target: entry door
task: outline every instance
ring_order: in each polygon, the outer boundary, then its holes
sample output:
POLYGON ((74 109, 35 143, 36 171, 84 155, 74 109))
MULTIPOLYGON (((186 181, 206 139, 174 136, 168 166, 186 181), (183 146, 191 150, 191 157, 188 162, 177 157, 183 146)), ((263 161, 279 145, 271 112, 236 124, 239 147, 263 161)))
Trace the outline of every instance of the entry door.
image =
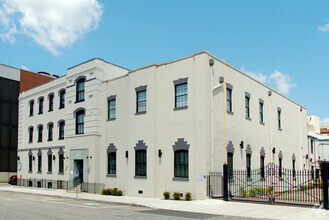
POLYGON ((82 183, 83 181, 83 160, 74 160, 74 164, 75 170, 77 170, 79 173, 79 178, 78 176, 79 181, 77 182, 82 183))

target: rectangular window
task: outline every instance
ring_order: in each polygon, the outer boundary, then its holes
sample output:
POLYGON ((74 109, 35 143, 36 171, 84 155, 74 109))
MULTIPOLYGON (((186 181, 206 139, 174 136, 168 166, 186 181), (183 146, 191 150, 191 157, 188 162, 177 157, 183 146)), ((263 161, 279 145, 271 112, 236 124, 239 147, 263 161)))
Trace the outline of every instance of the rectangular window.
POLYGON ((116 153, 112 152, 113 153, 108 153, 108 174, 116 174, 116 153))
POLYGON ((260 171, 261 177, 262 178, 266 177, 265 176, 265 171, 264 164, 265 166, 264 161, 265 160, 264 156, 261 156, 260 159, 260 169, 261 173, 260 171))
POLYGON ((245 97, 245 115, 246 119, 250 119, 250 97, 246 96, 245 97))
POLYGON ((282 178, 282 158, 279 158, 279 177, 282 178))
POLYGON ((247 154, 246 157, 246 164, 247 178, 251 178, 251 154, 247 154))
POLYGON ((29 116, 33 116, 34 106, 34 101, 30 101, 30 112, 29 116))
POLYGON ((174 176, 177 177, 183 178, 187 178, 189 177, 188 166, 188 151, 186 150, 177 150, 179 151, 175 151, 174 156, 174 176))
POLYGON ((137 98, 136 109, 136 113, 142 113, 146 112, 146 90, 141 91, 137 92, 137 98))
POLYGON ((259 117, 260 123, 264 123, 263 112, 263 105, 265 105, 261 102, 259 102, 259 117))
POLYGON ((64 122, 60 122, 59 125, 59 139, 64 139, 64 122))
POLYGON ((42 142, 42 138, 43 134, 42 136, 43 130, 43 126, 39 126, 38 129, 38 142, 42 142))
POLYGON ((52 141, 53 139, 53 124, 49 124, 48 127, 48 141, 52 141))
POLYGON ((292 162, 293 174, 293 178, 297 177, 296 176, 295 164, 295 160, 293 158, 292 162))
POLYGON ((278 109, 278 113, 277 111, 278 115, 278 129, 282 129, 281 124, 281 109, 278 109))
POLYGON ((109 100, 108 103, 108 119, 115 119, 116 117, 116 101, 114 98, 113 100, 109 100))
POLYGON ((60 107, 58 108, 64 108, 65 106, 65 90, 62 90, 60 93, 60 107))
POLYGON ((48 154, 48 172, 51 173, 52 171, 52 154, 48 154))
POLYGON ((175 85, 175 108, 183 108, 188 106, 188 90, 187 83, 182 83, 184 84, 175 85))
POLYGON ((42 114, 43 112, 43 106, 44 98, 40 98, 39 101, 39 114, 42 114))
POLYGON ((32 172, 32 166, 33 156, 31 155, 29 155, 29 172, 32 172))
POLYGON ((84 134, 84 111, 78 111, 76 114, 76 134, 84 134))
POLYGON ((38 172, 42 172, 42 156, 40 153, 38 156, 38 172))
POLYGON ((232 90, 229 88, 227 88, 226 91, 226 107, 228 112, 232 112, 232 90))
POLYGON ((81 79, 77 81, 76 94, 76 102, 84 101, 85 84, 85 79, 81 79))
POLYGON ((313 154, 314 147, 314 143, 313 139, 310 140, 311 150, 311 154, 313 154))
POLYGON ((53 103, 54 95, 52 94, 50 95, 49 96, 49 111, 53 111, 53 103))
POLYGON ((147 174, 147 166, 146 168, 147 163, 146 150, 136 150, 135 153, 135 175, 138 176, 146 176, 147 174))
POLYGON ((228 179, 233 179, 233 153, 227 153, 228 170, 228 179))
POLYGON ((59 154, 59 173, 61 173, 62 174, 64 170, 64 155, 63 154, 59 154))

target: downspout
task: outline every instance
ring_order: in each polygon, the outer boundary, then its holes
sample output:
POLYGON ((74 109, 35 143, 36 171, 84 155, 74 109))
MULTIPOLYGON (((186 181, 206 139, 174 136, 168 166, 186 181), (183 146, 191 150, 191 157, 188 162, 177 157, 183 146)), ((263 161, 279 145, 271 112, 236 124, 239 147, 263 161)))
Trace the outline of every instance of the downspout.
POLYGON ((226 145, 226 86, 225 79, 226 81, 225 76, 225 66, 226 64, 224 58, 223 61, 223 114, 224 120, 223 118, 224 126, 224 146, 223 144, 224 150, 224 164, 227 164, 227 160, 226 145))
POLYGON ((271 99, 272 91, 268 91, 268 95, 269 107, 269 135, 270 151, 271 156, 270 159, 270 163, 273 163, 274 155, 273 151, 272 134, 272 122, 271 105, 271 99))

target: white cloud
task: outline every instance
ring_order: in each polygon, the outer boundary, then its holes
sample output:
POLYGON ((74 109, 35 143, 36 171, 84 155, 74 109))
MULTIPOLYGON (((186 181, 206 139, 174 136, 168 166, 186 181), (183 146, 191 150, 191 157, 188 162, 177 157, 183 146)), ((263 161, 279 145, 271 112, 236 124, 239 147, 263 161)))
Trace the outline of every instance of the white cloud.
POLYGON ((317 30, 321 32, 325 32, 329 31, 329 22, 328 24, 321 26, 320 26, 316 29, 319 29, 317 30))
POLYGON ((292 88, 296 87, 296 84, 292 83, 291 84, 291 80, 288 74, 282 73, 276 70, 270 75, 270 79, 273 80, 276 85, 277 91, 284 94, 288 94, 292 88))
POLYGON ((320 122, 320 125, 323 126, 329 126, 329 118, 324 118, 326 119, 322 119, 320 122))
POLYGON ((103 6, 96 0, 19 0, 0 0, 1 4, 0 11, 0 23, 1 27, 0 34, 0 38, 4 41, 15 42, 15 34, 23 34, 29 36, 37 43, 44 47, 55 55, 59 55, 58 48, 63 47, 67 47, 71 45, 80 37, 81 37, 88 32, 96 29, 103 13, 103 6))
POLYGON ((290 92, 291 89, 296 87, 296 84, 292 83, 291 80, 291 79, 288 74, 279 72, 280 71, 275 70, 274 73, 270 74, 265 74, 257 72, 257 73, 249 71, 246 71, 245 68, 242 68, 241 70, 257 80, 265 84, 271 85, 272 83, 275 88, 279 92, 286 95, 290 92))

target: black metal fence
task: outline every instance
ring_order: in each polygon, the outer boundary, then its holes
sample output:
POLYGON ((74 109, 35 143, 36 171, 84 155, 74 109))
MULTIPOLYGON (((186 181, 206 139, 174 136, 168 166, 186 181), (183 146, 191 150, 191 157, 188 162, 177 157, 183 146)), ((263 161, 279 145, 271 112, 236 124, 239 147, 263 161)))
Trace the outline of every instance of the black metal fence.
POLYGON ((275 203, 284 203, 306 205, 323 205, 325 208, 328 207, 328 193, 324 192, 326 188, 328 191, 328 181, 324 177, 328 178, 328 174, 327 170, 322 169, 322 172, 315 175, 313 171, 309 170, 295 170, 285 169, 273 164, 268 164, 265 168, 261 169, 247 170, 233 170, 230 176, 226 170, 228 165, 224 165, 224 176, 223 180, 224 196, 224 200, 230 199, 235 200, 244 200, 275 203))

